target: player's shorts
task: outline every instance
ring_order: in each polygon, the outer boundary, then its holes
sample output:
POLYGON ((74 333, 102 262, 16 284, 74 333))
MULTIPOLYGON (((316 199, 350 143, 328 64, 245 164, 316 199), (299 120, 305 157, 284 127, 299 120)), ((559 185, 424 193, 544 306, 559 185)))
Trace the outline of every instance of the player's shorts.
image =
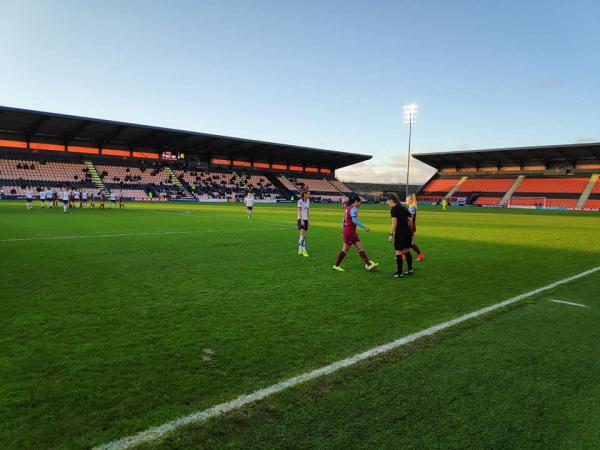
POLYGON ((31 203, 33 200, 34 199, 28 198, 25 200, 29 203, 31 203))
POLYGON ((406 231, 396 232, 394 236, 394 246, 395 250, 402 250, 410 248, 412 244, 413 235, 407 229, 406 231))
POLYGON ((66 205, 70 202, 67 200, 62 200, 62 202, 65 206, 66 205))
POLYGON ((343 236, 343 242, 347 245, 352 245, 360 241, 360 239, 356 231, 351 231, 347 232, 344 232, 342 236, 343 236))
POLYGON ((247 210, 252 211, 253 210, 253 206, 246 206, 247 210))
POLYGON ((309 222, 310 221, 306 220, 297 219, 297 226, 298 230, 303 230, 307 231, 309 227, 309 222))

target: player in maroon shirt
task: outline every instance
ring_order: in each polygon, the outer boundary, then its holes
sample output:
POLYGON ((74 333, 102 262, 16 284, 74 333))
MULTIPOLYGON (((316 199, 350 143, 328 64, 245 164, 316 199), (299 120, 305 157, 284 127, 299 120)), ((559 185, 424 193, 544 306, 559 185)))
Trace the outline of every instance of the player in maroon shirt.
POLYGON ((416 196, 413 194, 407 197, 407 205, 408 209, 411 214, 412 218, 412 229, 413 239, 411 249, 417 253, 417 261, 422 261, 425 256, 417 245, 414 240, 414 236, 416 233, 417 204, 417 203, 416 196))
POLYGON ((359 255, 364 261, 366 270, 371 271, 380 264, 369 260, 357 232, 357 226, 368 232, 369 228, 361 223, 358 218, 358 209, 362 202, 359 196, 353 194, 349 199, 345 211, 342 234, 343 240, 343 246, 333 267, 334 270, 344 272, 345 270, 340 266, 348 250, 353 245, 357 248, 359 255))

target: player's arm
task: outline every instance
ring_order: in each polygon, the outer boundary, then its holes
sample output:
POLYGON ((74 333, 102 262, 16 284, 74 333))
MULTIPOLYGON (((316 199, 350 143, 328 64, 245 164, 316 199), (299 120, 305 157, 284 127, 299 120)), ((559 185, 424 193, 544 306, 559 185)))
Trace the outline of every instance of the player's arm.
POLYGON ((351 211, 351 218, 353 223, 357 226, 365 230, 365 231, 369 231, 369 228, 363 224, 362 224, 358 218, 358 213, 356 208, 353 208, 351 211))
POLYGON ((409 216, 407 219, 409 230, 413 231, 412 230, 413 226, 413 220, 412 216, 409 216))
POLYGON ((390 241, 391 242, 394 236, 395 231, 397 227, 397 219, 396 217, 392 217, 391 220, 391 227, 390 232, 388 236, 388 241, 390 241))

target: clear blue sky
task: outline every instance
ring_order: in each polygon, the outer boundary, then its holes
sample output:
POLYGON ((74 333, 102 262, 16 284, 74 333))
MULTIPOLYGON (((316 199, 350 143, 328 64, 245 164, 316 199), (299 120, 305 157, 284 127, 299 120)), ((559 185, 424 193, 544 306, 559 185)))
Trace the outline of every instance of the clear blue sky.
MULTIPOLYGON (((347 171, 345 176, 392 181, 402 178, 407 132, 402 123, 402 104, 415 101, 420 108, 412 145, 415 152, 564 143, 600 139, 600 1, 509 0, 494 2, 472 1, 227 1, 1 0, 0 51, 0 104, 4 105, 89 116, 371 154, 372 163, 347 171)), ((421 179, 428 173, 417 166, 414 177, 421 179)))

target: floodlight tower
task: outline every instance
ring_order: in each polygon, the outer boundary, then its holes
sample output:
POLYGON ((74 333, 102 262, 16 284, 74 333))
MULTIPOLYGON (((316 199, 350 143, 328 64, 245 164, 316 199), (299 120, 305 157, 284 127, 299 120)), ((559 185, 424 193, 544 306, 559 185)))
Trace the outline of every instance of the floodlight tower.
POLYGON ((409 194, 409 173, 410 169, 411 149, 411 144, 412 126, 416 121, 417 110, 418 108, 416 104, 412 103, 413 104, 404 105, 404 124, 409 126, 408 151, 407 165, 406 184, 406 195, 405 199, 407 199, 409 194))

